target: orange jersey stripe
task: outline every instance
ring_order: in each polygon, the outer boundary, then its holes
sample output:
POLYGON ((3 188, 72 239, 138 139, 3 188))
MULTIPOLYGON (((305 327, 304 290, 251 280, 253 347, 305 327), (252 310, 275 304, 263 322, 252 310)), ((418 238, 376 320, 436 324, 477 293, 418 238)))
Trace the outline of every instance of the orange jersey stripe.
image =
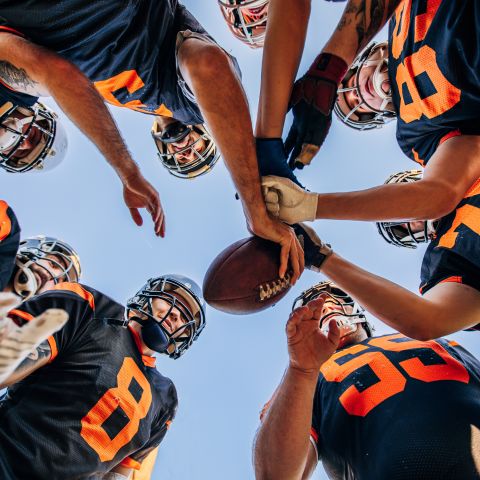
POLYGON ((54 286, 51 290, 68 291, 72 292, 76 294, 88 302, 93 311, 95 309, 94 298, 93 294, 89 292, 80 285, 76 283, 68 282, 64 282, 54 286))
POLYGON ((120 465, 127 468, 131 468, 136 470, 140 470, 141 466, 141 464, 133 459, 129 457, 126 457, 121 463, 120 461, 120 465))
POLYGON ((451 138, 455 137, 460 136, 463 134, 457 129, 443 136, 440 140, 439 145, 443 144, 445 142, 451 138))
POLYGON ((18 309, 14 309, 10 311, 8 315, 11 316, 16 316, 23 319, 24 320, 29 321, 33 320, 34 316, 29 313, 18 309))
POLYGON ((0 242, 9 236, 12 227, 10 218, 7 211, 9 207, 5 201, 1 200, 0 203, 0 242))
POLYGON ((462 278, 463 277, 457 276, 451 276, 441 281, 440 283, 463 283, 462 278))
POLYGON ((47 338, 48 343, 49 343, 51 351, 51 356, 48 363, 51 363, 58 355, 58 350, 56 341, 54 337, 52 336, 51 336, 47 338))

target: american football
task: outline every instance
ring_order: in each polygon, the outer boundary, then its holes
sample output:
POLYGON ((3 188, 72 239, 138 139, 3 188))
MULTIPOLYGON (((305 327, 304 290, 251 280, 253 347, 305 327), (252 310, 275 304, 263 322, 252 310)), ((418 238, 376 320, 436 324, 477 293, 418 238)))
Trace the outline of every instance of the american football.
POLYGON ((205 276, 203 285, 204 297, 207 303, 214 308, 230 314, 248 314, 258 312, 274 305, 285 296, 291 287, 290 281, 291 275, 288 271, 283 280, 278 276, 280 252, 280 246, 274 243, 254 236, 235 242, 220 253, 212 262, 205 276))

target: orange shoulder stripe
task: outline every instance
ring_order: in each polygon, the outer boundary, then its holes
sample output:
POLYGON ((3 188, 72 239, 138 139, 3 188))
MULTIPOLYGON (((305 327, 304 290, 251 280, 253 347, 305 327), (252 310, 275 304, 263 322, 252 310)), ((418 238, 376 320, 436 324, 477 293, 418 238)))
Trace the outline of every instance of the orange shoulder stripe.
POLYGON ((74 293, 82 298, 88 302, 93 311, 95 308, 94 298, 93 294, 85 289, 80 285, 76 283, 70 282, 64 282, 54 286, 51 290, 68 291, 74 293))
POLYGON ((0 200, 0 242, 9 236, 12 227, 10 218, 8 215, 7 211, 9 207, 6 201, 0 200))
POLYGON ((17 35, 21 37, 24 37, 24 35, 20 32, 10 27, 4 26, 0 26, 0 32, 4 32, 11 33, 17 35))

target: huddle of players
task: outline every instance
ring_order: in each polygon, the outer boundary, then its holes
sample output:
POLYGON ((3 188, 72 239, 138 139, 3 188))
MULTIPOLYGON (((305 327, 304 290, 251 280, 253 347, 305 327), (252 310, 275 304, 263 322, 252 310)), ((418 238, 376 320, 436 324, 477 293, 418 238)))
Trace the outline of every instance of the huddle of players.
MULTIPOLYGON (((308 21, 308 2, 264 0, 219 2, 234 35, 252 46, 265 46, 262 94, 276 98, 277 111, 265 110, 256 130, 258 160, 268 212, 293 226, 305 249, 305 266, 328 275, 336 284, 324 281, 300 296, 287 325, 290 364, 263 417, 255 445, 255 465, 258 478, 307 478, 320 458, 331 478, 479 478, 480 445, 478 361, 454 342, 429 339, 479 324, 477 239, 480 232, 477 210, 479 168, 476 142, 477 72, 474 52, 457 48, 471 42, 479 12, 472 0, 454 6, 444 0, 350 1, 331 40, 303 77, 291 89, 308 21), (404 152, 426 168, 423 177, 416 171, 393 175, 384 186, 362 192, 319 194, 304 191, 291 170, 308 164, 327 136, 332 110, 350 127, 367 131, 397 117, 397 137, 404 152), (422 298, 355 266, 335 254, 301 221, 328 218, 379 221, 379 230, 388 242, 414 248, 417 243, 431 241, 422 266, 422 298), (397 334, 375 338, 361 308, 352 297, 389 325, 417 340, 397 334), (365 46, 392 15, 388 44, 365 46), (280 135, 289 99, 295 119, 284 146, 280 135), (268 93, 269 78, 276 77, 277 56, 282 55, 282 82, 268 93), (289 24, 288 49, 282 48, 282 23, 289 24), (462 169, 454 168, 451 155, 462 156, 462 169), (410 420, 391 420, 408 409, 410 420), (440 27, 456 19, 447 36, 440 27), (266 35, 267 14, 270 27, 266 35)), ((172 383, 152 368, 154 351, 178 358, 198 336, 204 325, 204 306, 199 289, 191 280, 169 275, 152 279, 123 307, 97 291, 77 284, 81 272, 75 252, 59 240, 36 238, 19 249, 13 275, 8 275, 7 288, 25 296, 20 284, 36 281, 35 294, 44 290, 44 280, 62 284, 26 302, 9 314, 18 324, 34 320, 49 308, 64 309, 70 317, 66 325, 37 347, 35 359, 27 359, 4 384, 23 382, 10 388, 0 408, 2 467, 5 479, 31 475, 33 459, 45 459, 35 473, 39 479, 52 474, 49 459, 60 453, 48 438, 64 438, 71 463, 56 465, 58 478, 123 478, 160 443, 175 412, 176 394, 172 383), (118 379, 107 377, 105 385, 97 384, 104 355, 112 356, 109 367, 118 373, 118 379), (71 422, 71 428, 51 423, 60 408, 71 422), (46 401, 59 387, 68 392, 55 406, 46 401), (81 385, 96 385, 96 398, 85 398, 81 385), (119 404, 124 415, 120 422, 113 413, 119 404), (70 261, 58 259, 58 250, 70 261)), ((128 107, 157 115, 152 132, 162 162, 172 174, 185 179, 201 175, 214 165, 219 155, 213 139, 203 124, 192 90, 198 97, 201 89, 186 73, 174 82, 182 87, 173 101, 164 87, 165 101, 154 110, 146 100, 136 100, 128 107), (192 125, 184 121, 197 115, 192 125)), ((15 105, 7 85, 0 84, 0 93, 8 96, 2 108, 2 166, 10 172, 46 168, 58 162, 66 147, 55 115, 26 92, 17 92, 15 105)), ((124 86, 134 92, 136 78, 116 78, 108 83, 96 82, 97 72, 86 72, 110 103, 126 104, 124 86)), ((23 30, 7 21, 3 28, 16 36, 39 34, 26 22, 23 30)), ((198 23, 195 30, 181 31, 182 38, 203 34, 198 23)), ((188 12, 179 6, 183 20, 188 12)))

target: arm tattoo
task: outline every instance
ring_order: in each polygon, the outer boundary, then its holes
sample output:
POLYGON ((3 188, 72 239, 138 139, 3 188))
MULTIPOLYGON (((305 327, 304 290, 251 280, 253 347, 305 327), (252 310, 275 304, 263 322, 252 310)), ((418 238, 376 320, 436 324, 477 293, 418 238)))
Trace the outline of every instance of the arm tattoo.
POLYGON ((33 81, 27 74, 24 69, 18 68, 8 62, 4 61, 0 61, 0 79, 4 81, 7 85, 15 89, 23 90, 34 87, 38 86, 38 83, 33 81))
POLYGON ((350 0, 346 7, 336 31, 342 30, 353 23, 356 29, 358 46, 357 53, 375 36, 392 15, 401 0, 350 0))
MULTIPOLYGON (((51 349, 47 340, 45 340, 23 360, 20 364, 8 378, 7 383, 11 385, 23 379, 47 363, 51 356, 51 349)), ((8 360, 8 354, 5 350, 11 349, 15 350, 15 344, 8 347, 2 346, 3 353, 0 351, 0 367, 5 360, 8 360)), ((20 344, 18 348, 21 348, 20 344)))

